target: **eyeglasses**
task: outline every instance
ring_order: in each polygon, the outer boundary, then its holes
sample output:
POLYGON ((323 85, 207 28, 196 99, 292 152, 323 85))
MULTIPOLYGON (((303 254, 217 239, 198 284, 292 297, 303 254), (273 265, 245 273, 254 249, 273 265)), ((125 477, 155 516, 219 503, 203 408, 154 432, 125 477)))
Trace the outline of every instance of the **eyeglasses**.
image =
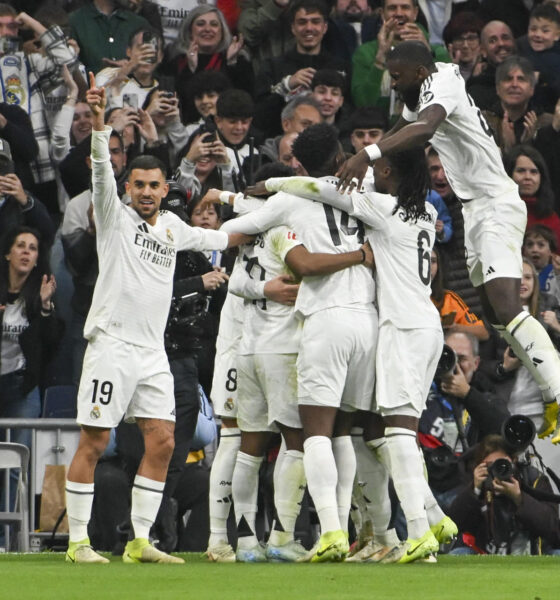
POLYGON ((473 33, 474 34, 467 34, 454 39, 452 43, 456 45, 460 45, 464 43, 466 43, 470 45, 474 45, 478 43, 479 43, 479 37, 478 35, 473 33))

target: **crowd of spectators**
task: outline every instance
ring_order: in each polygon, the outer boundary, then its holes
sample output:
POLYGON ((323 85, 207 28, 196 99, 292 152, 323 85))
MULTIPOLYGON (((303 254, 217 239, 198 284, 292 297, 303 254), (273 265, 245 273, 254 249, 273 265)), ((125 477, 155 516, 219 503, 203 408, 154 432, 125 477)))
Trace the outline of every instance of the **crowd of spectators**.
MULTIPOLYGON (((97 276, 96 233, 91 207, 90 166, 91 113, 84 97, 88 70, 107 91, 111 162, 123 203, 128 162, 143 152, 160 157, 175 183, 167 207, 194 224, 214 228, 231 214, 197 210, 196 202, 210 187, 236 192, 255 182, 255 173, 264 163, 280 161, 299 174, 305 172, 290 150, 294 141, 304 128, 323 121, 336 126, 344 149, 350 154, 380 139, 403 109, 384 63, 387 52, 402 40, 418 40, 430 48, 437 61, 457 63, 469 92, 502 151, 507 171, 517 184, 528 211, 522 301, 545 324, 560 349, 560 259, 556 253, 560 240, 560 3, 552 0, 244 0, 203 4, 167 0, 16 0, 0 5, 0 233, 3 248, 0 290, 2 329, 0 368, 0 417, 39 416, 38 396, 48 385, 78 383, 85 344, 82 333, 97 276), (50 251, 64 261, 46 263, 50 251)), ((434 385, 420 432, 428 456, 434 438, 460 455, 488 434, 497 434, 508 414, 523 412, 539 423, 541 406, 537 385, 487 325, 480 301, 469 280, 465 260, 461 203, 452 191, 435 149, 425 148, 432 189, 428 199, 438 210, 437 241, 432 257, 433 301, 440 312, 447 341, 461 358, 458 372, 434 385)), ((209 274, 231 270, 232 257, 188 253, 180 279, 193 278, 190 290, 210 299, 210 315, 203 324, 198 342, 187 347, 188 372, 210 397, 213 346, 225 291, 209 274)), ((430 482, 447 509, 455 499, 454 512, 471 527, 479 527, 463 514, 476 499, 464 495, 455 474, 447 481, 429 468, 430 482)), ((194 428, 185 428, 182 444, 189 446, 194 428)), ((488 454, 503 451, 496 442, 485 447, 488 454)), ((475 486, 484 474, 474 470, 475 486)))

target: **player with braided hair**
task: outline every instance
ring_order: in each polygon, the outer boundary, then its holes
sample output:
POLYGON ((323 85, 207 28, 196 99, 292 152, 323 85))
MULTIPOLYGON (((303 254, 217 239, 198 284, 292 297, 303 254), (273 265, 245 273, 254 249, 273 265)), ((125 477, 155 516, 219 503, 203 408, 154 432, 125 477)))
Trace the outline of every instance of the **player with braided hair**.
MULTIPOLYGON (((438 550, 440 542, 456 534, 457 528, 442 512, 430 491, 423 474, 423 467, 416 441, 419 417, 424 409, 429 390, 442 349, 443 341, 439 316, 430 299, 430 255, 435 239, 436 210, 425 201, 429 177, 422 149, 416 148, 378 159, 374 164, 374 175, 377 192, 340 194, 333 183, 310 178, 269 179, 265 184, 267 191, 282 191, 329 204, 360 220, 366 227, 365 233, 374 251, 376 270, 375 274, 379 315, 378 349, 376 356, 376 394, 374 410, 382 419, 374 417, 366 429, 366 442, 380 463, 389 469, 407 521, 408 537, 406 543, 390 548, 398 540, 387 530, 390 514, 380 515, 382 523, 374 523, 374 534, 377 539, 363 555, 373 560, 409 562, 423 558, 438 550)), ((377 473, 378 481, 372 487, 380 491, 379 503, 383 502, 387 487, 388 470, 380 468, 377 473)), ((293 153, 303 165, 299 145, 294 144, 293 153)), ((307 143, 305 152, 312 152, 307 143)))

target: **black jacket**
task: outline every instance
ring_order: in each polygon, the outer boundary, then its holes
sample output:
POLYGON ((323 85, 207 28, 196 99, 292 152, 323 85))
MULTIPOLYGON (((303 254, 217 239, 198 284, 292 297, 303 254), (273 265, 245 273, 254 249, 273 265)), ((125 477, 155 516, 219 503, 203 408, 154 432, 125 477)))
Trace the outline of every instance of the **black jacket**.
MULTIPOLYGON (((43 316, 38 312, 29 318, 29 327, 19 335, 19 342, 26 361, 23 383, 22 393, 26 394, 39 384, 44 368, 53 357, 64 332, 64 322, 54 312, 49 316, 43 316)), ((0 314, 0 327, 2 326, 3 310, 0 314)))

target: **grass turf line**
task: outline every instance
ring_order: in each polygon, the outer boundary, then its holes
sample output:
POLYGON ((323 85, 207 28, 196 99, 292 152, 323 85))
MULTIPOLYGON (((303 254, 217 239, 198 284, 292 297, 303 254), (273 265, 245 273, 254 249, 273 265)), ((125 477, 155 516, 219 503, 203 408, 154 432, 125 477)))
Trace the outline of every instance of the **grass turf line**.
POLYGON ((22 555, 12 554, 0 555, 0 598, 54 600, 78 599, 121 600, 147 598, 155 600, 186 598, 200 600, 356 600, 360 599, 391 600, 479 600, 484 597, 493 600, 556 600, 555 582, 560 561, 553 557, 510 557, 474 556, 456 557, 440 556, 438 564, 384 565, 364 564, 214 564, 197 554, 181 554, 187 560, 187 565, 130 565, 122 563, 120 557, 111 557, 111 565, 74 565, 65 563, 63 554, 43 553, 22 555))

